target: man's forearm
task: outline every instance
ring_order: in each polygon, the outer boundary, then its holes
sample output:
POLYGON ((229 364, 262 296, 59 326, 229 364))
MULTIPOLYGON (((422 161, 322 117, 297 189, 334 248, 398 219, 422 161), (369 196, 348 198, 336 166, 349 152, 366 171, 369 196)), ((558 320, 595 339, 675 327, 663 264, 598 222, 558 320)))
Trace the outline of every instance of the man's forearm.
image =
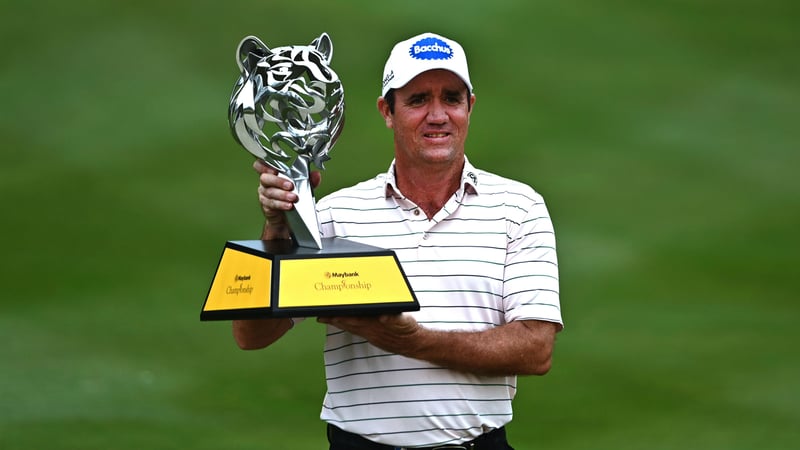
POLYGON ((281 337, 292 327, 293 323, 291 319, 284 318, 278 319, 263 319, 233 320, 232 323, 234 338, 241 349, 248 350, 258 349, 266 347, 270 345, 281 337))
POLYGON ((427 361, 456 370, 489 375, 544 375, 550 367, 556 325, 545 322, 531 321, 529 322, 516 322, 481 332, 440 331, 421 328, 409 341, 414 344, 408 346, 408 351, 399 351, 409 357, 427 361))
POLYGON ((549 369, 558 324, 534 320, 513 322, 483 331, 443 331, 424 328, 408 314, 375 317, 322 317, 317 320, 363 337, 376 346, 387 351, 426 361, 455 370, 488 375, 506 375, 545 374, 549 369))

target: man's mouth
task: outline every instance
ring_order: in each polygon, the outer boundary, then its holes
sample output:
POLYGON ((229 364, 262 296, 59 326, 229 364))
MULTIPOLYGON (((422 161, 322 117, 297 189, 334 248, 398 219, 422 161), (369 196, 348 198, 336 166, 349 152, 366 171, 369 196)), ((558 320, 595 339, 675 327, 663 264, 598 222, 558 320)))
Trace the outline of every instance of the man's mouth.
POLYGON ((433 133, 426 133, 423 135, 427 138, 443 138, 449 136, 449 133, 441 132, 437 132, 433 133))

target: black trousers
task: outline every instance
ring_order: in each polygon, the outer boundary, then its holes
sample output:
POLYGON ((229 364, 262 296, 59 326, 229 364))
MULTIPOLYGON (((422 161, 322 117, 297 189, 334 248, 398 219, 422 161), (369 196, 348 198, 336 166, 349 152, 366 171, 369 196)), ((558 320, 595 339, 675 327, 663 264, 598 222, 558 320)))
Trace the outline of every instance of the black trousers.
MULTIPOLYGON (((327 434, 330 445, 329 450, 395 450, 396 447, 376 443, 366 439, 358 435, 344 431, 335 426, 328 424, 327 429, 327 434)), ((484 450, 514 450, 507 442, 505 428, 499 428, 476 438, 475 440, 460 444, 450 444, 433 447, 427 447, 419 450, 447 449, 484 450)))

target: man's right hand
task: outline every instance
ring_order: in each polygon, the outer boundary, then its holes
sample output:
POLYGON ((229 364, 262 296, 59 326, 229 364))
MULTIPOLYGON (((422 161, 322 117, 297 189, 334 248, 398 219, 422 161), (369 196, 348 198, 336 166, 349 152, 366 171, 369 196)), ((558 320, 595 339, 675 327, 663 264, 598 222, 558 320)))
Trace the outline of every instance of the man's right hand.
MULTIPOLYGON (((292 209, 294 204, 299 199, 294 190, 294 185, 292 181, 279 175, 278 171, 257 158, 253 164, 254 168, 259 175, 259 182, 258 193, 260 205, 266 221, 262 235, 262 239, 266 240, 277 239, 290 239, 290 229, 285 212, 292 209)), ((311 186, 316 187, 321 182, 321 174, 317 171, 313 171, 310 175, 311 186)))

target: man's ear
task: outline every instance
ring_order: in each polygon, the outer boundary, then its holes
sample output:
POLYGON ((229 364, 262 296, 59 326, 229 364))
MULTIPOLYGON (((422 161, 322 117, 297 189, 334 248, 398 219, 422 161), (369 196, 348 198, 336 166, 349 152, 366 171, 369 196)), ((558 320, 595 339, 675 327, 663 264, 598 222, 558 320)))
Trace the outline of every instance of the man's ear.
POLYGON ((476 97, 474 94, 470 94, 469 100, 468 115, 468 122, 473 110, 475 105, 476 97))
POLYGON ((384 97, 379 97, 377 101, 377 106, 378 110, 383 117, 387 128, 393 128, 392 115, 389 106, 384 97))

